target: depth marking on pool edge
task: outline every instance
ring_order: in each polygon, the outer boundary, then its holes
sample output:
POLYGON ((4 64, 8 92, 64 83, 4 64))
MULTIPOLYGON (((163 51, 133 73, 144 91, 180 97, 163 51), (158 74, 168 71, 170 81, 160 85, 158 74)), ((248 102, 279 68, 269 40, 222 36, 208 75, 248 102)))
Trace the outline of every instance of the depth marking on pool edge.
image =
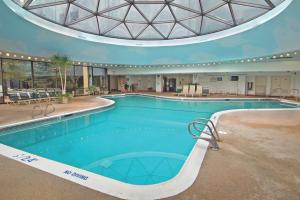
POLYGON ((29 163, 33 162, 34 161, 38 161, 38 159, 30 155, 23 153, 21 154, 19 154, 12 156, 14 159, 29 163))
POLYGON ((65 170, 63 173, 67 175, 68 175, 78 178, 82 180, 87 180, 89 177, 76 172, 72 172, 71 170, 65 170))

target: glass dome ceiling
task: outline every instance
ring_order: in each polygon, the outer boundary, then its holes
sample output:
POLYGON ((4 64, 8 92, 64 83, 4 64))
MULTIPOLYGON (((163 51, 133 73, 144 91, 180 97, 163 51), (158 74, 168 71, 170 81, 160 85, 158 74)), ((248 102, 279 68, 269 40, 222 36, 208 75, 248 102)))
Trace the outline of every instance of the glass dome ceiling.
POLYGON ((251 20, 264 14, 278 5, 285 0, 12 0, 30 12, 47 20, 76 30, 106 37, 136 40, 166 40, 187 38, 204 35, 228 29, 239 25, 251 20))

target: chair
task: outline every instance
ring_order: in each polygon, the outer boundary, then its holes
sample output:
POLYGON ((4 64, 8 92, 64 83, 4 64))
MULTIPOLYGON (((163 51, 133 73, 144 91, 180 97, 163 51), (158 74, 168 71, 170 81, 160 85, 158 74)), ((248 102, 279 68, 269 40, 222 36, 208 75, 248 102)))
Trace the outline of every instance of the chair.
POLYGON ((186 96, 187 96, 187 95, 189 92, 189 86, 188 85, 184 85, 183 88, 182 92, 177 94, 179 95, 177 96, 184 96, 182 95, 186 96))
POLYGON ((30 104, 31 102, 30 97, 28 93, 29 92, 20 92, 19 95, 19 99, 18 103, 25 103, 26 105, 26 103, 30 104))
POLYGON ((49 95, 48 95, 46 91, 40 91, 38 92, 39 98, 41 101, 50 101, 49 95))
POLYGON ((188 95, 192 96, 193 98, 195 94, 195 85, 190 85, 190 87, 188 95))
POLYGON ((31 101, 34 102, 40 102, 39 94, 35 91, 33 91, 29 93, 31 101))
POLYGON ((51 99, 49 100, 54 100, 54 101, 58 99, 58 95, 56 94, 55 89, 51 88, 48 88, 46 94, 49 96, 47 97, 51 99))
POLYGON ((198 97, 202 96, 202 86, 201 85, 197 85, 197 88, 195 93, 194 96, 200 96, 198 97))
POLYGON ((4 101, 8 104, 14 104, 18 103, 19 99, 18 94, 16 93, 9 93, 7 97, 9 97, 4 101))

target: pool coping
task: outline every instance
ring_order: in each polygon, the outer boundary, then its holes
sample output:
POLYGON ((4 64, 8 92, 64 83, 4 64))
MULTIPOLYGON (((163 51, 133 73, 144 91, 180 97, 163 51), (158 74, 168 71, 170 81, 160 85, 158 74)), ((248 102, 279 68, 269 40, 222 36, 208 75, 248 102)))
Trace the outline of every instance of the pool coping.
MULTIPOLYGON (((4 156, 30 166, 57 176, 103 193, 113 196, 125 199, 137 199, 141 200, 145 199, 156 199, 170 197, 178 194, 189 188, 195 181, 198 175, 206 153, 208 145, 208 142, 199 139, 195 144, 179 172, 176 176, 169 180, 161 183, 149 185, 135 185, 126 183, 106 177, 78 168, 48 159, 32 154, 1 144, 0 145, 0 154, 4 156)), ((274 100, 286 103, 296 104, 299 108, 257 109, 239 109, 222 111, 214 113, 211 117, 211 120, 216 124, 221 116, 226 113, 229 113, 243 111, 247 112, 252 111, 289 110, 300 110, 300 103, 298 103, 291 101, 284 101, 274 98, 261 98, 263 99, 274 100)), ((114 101, 99 97, 95 97, 102 99, 107 100, 109 104, 104 106, 100 106, 96 108, 86 109, 80 111, 65 113, 49 117, 33 120, 29 120, 24 122, 5 125, 7 127, 12 127, 34 122, 57 118, 67 115, 81 113, 108 107, 114 104, 114 101)), ((137 93, 130 93, 130 95, 138 95, 165 98, 164 96, 152 95, 137 93)), ((180 100, 179 98, 173 97, 167 97, 167 99, 175 99, 180 100)), ((231 98, 217 98, 220 100, 229 99, 231 98)), ((189 98, 184 98, 181 100, 192 100, 189 98)), ((112 95, 116 97, 121 95, 112 95)), ((241 100, 245 100, 245 98, 241 98, 241 100)), ((254 100, 258 98, 250 98, 254 100)), ((207 100, 206 98, 201 100, 207 100)))

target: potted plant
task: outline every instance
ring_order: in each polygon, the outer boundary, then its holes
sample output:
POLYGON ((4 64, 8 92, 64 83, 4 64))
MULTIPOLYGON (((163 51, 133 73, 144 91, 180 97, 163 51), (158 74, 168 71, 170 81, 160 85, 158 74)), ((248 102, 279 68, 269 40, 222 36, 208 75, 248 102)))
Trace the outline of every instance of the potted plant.
POLYGON ((91 95, 95 95, 97 91, 97 87, 94 85, 93 85, 89 87, 89 94, 91 95))
POLYGON ((58 71, 60 78, 62 94, 59 97, 61 103, 68 103, 72 95, 66 92, 67 80, 67 74, 72 66, 72 63, 67 56, 62 56, 57 54, 57 55, 52 56, 51 61, 52 59, 52 64, 58 71))

